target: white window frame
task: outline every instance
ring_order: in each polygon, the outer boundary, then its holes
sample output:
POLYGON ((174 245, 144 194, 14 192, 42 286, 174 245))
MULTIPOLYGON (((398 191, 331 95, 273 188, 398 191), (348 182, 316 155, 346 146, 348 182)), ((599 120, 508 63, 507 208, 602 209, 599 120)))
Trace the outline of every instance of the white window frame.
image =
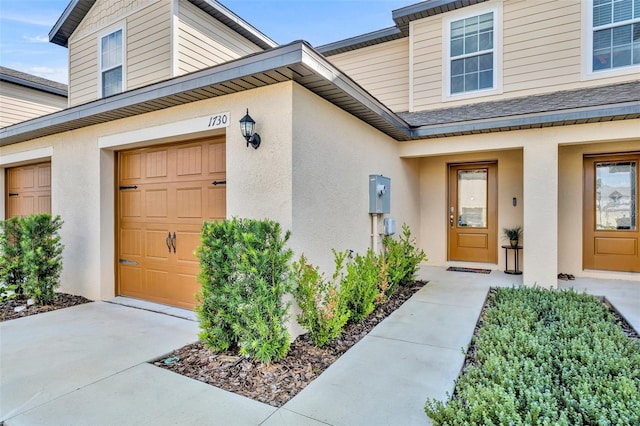
POLYGON ((124 24, 118 24, 102 31, 98 34, 97 41, 97 82, 98 80, 97 89, 97 95, 99 99, 103 98, 103 89, 102 80, 104 71, 109 71, 102 69, 102 39, 107 36, 118 31, 122 31, 122 61, 120 66, 122 67, 122 92, 126 91, 126 33, 124 24))
MULTIPOLYGON (((581 74, 582 80, 588 80, 637 74, 640 70, 640 64, 632 64, 627 66, 593 71, 593 0, 586 0, 582 2, 582 22, 581 53, 582 61, 581 74)), ((606 27, 614 27, 627 24, 624 23, 614 23, 606 27)), ((631 23, 639 22, 637 19, 624 22, 631 23)))
POLYGON ((502 66, 503 36, 502 1, 489 7, 471 7, 465 8, 452 12, 448 12, 446 18, 443 18, 442 25, 443 54, 442 61, 442 100, 445 102, 500 94, 503 92, 502 81, 502 66), (493 13, 494 26, 493 33, 493 88, 481 89, 469 92, 451 93, 451 74, 450 29, 453 22, 485 14, 488 13, 493 13))

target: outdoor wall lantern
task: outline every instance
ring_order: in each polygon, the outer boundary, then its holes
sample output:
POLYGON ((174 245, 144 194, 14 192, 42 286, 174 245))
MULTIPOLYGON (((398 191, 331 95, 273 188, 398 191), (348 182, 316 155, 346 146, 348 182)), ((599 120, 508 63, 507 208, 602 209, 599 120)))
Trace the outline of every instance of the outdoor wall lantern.
POLYGON ((250 116, 247 108, 247 113, 240 121, 240 125, 242 134, 246 140, 248 148, 250 144, 256 150, 260 145, 261 140, 260 135, 254 132, 256 123, 250 116))

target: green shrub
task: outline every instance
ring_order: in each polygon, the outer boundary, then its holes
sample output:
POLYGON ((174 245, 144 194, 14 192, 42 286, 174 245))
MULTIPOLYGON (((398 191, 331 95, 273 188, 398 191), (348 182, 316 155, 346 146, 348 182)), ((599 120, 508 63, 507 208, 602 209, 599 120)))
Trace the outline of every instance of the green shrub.
POLYGON ((524 288, 498 289, 493 299, 495 305, 484 313, 484 324, 475 340, 477 365, 469 367, 456 383, 456 397, 445 404, 436 400, 427 401, 425 411, 435 424, 544 424, 575 425, 584 424, 623 425, 640 424, 640 343, 627 337, 601 302, 594 297, 569 291, 554 291, 524 288))
POLYGON ((383 238, 384 253, 388 275, 387 273, 388 286, 387 295, 390 296, 397 290, 398 286, 404 286, 413 282, 420 262, 427 260, 425 253, 420 249, 415 246, 415 238, 412 238, 410 229, 407 224, 403 224, 402 229, 402 233, 397 241, 389 236, 383 238))
POLYGON ((362 322, 375 308, 375 303, 380 292, 378 285, 380 281, 380 266, 378 257, 370 248, 365 255, 357 254, 353 260, 346 265, 347 274, 342 279, 340 290, 340 296, 343 300, 349 312, 350 321, 357 323, 362 322))
POLYGON ((265 363, 280 359, 286 355, 290 344, 290 337, 285 324, 290 304, 283 302, 283 296, 291 290, 291 272, 288 264, 293 252, 285 247, 291 233, 283 235, 279 224, 269 220, 234 219, 220 222, 205 223, 202 230, 201 243, 197 253, 200 259, 201 272, 198 277, 202 287, 197 308, 201 329, 200 337, 206 346, 215 351, 223 351, 237 346, 241 354, 253 357, 265 363))
POLYGON ((346 306, 339 291, 339 284, 342 280, 346 252, 334 252, 335 262, 335 271, 330 281, 326 280, 317 267, 307 263, 307 259, 302 255, 299 261, 293 263, 294 279, 297 285, 294 291, 294 297, 302 312, 297 317, 298 322, 309 332, 311 340, 318 346, 322 347, 340 335, 349 318, 349 311, 346 306))
POLYGON ((20 242, 22 231, 21 223, 18 217, 14 217, 0 222, 0 301, 5 301, 22 295, 24 291, 23 286, 25 279, 21 266, 22 252, 20 242))
POLYGON ((11 218, 1 223, 2 231, 0 235, 0 281, 3 287, 0 296, 0 300, 6 300, 23 295, 34 300, 37 305, 51 304, 55 299, 56 295, 55 291, 60 285, 60 276, 62 269, 62 256, 63 246, 60 241, 59 231, 63 223, 59 216, 54 218, 49 214, 36 214, 31 216, 11 218))

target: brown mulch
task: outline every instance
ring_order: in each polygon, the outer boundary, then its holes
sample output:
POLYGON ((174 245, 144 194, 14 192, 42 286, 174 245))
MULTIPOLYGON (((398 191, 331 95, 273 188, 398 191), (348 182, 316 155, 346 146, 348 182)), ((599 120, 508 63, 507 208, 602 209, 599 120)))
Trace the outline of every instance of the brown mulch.
POLYGON ((282 406, 317 377, 344 353, 426 284, 426 282, 416 282, 411 285, 399 288, 397 293, 385 304, 377 307, 374 311, 363 323, 348 325, 341 336, 322 348, 316 347, 310 340, 307 334, 298 337, 292 344, 286 358, 268 365, 239 356, 235 353, 212 353, 200 342, 186 346, 153 363, 155 365, 177 373, 276 407, 282 406))
POLYGON ((57 297, 53 304, 40 306, 33 305, 27 306, 27 300, 26 298, 18 298, 5 302, 0 303, 0 322, 6 321, 19 318, 37 314, 56 310, 91 302, 92 301, 83 297, 64 293, 57 293, 57 297), (28 306, 24 310, 17 312, 14 311, 15 307, 28 306))

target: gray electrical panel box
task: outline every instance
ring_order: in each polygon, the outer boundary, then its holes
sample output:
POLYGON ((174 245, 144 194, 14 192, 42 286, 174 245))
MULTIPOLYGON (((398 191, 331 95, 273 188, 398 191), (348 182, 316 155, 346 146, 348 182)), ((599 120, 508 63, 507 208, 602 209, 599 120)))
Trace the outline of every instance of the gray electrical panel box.
POLYGON ((369 175, 369 214, 386 214, 390 213, 390 179, 381 175, 369 175))

